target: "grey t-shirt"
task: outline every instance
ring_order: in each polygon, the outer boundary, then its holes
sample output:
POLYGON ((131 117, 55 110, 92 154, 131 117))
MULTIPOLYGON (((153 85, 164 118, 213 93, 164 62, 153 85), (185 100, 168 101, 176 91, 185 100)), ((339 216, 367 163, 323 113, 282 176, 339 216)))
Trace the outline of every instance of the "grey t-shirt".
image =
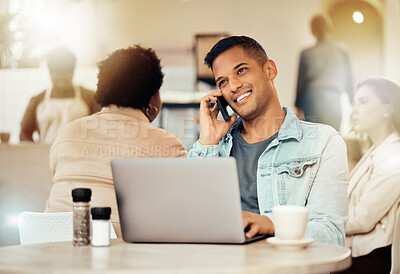
POLYGON ((278 133, 263 141, 251 144, 247 143, 243 138, 240 131, 241 131, 242 126, 238 126, 232 131, 233 141, 233 146, 230 154, 236 159, 237 163, 241 198, 242 210, 253 212, 260 214, 259 210, 257 194, 257 175, 258 159, 272 141, 277 137, 278 133))

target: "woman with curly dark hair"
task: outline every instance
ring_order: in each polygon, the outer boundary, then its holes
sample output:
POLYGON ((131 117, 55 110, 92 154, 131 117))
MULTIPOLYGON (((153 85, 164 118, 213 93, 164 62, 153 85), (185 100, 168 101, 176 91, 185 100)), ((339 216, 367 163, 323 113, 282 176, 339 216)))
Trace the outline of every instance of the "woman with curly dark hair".
POLYGON ((98 83, 95 98, 103 108, 100 112, 71 122, 59 133, 50 150, 50 163, 54 183, 46 207, 46 212, 59 212, 72 210, 71 190, 79 187, 92 188, 92 197, 91 206, 112 206, 111 220, 118 236, 121 236, 119 218, 110 165, 110 160, 114 158, 143 157, 187 157, 187 152, 179 139, 163 129, 153 127, 150 123, 157 117, 162 105, 159 91, 163 81, 163 75, 159 59, 152 49, 147 49, 137 45, 124 49, 117 50, 99 64, 98 83))

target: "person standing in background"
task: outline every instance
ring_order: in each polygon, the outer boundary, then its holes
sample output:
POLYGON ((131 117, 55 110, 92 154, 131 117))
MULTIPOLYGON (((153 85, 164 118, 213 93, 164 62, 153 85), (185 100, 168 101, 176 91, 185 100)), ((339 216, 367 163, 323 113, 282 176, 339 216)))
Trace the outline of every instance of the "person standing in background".
POLYGON ((351 102, 353 98, 354 87, 347 49, 342 45, 331 40, 329 37, 333 29, 331 20, 327 15, 319 14, 312 18, 311 23, 311 30, 313 35, 317 40, 315 45, 302 51, 300 57, 295 105, 297 108, 299 117, 308 121, 327 124, 333 126, 336 130, 340 131, 342 115, 341 96, 342 92, 347 92, 351 102))
POLYGON ((81 87, 75 86, 72 81, 74 73, 76 61, 75 57, 69 50, 62 48, 58 48, 51 51, 47 54, 46 59, 52 83, 51 87, 36 96, 32 97, 26 109, 21 124, 20 141, 34 141, 33 135, 36 130, 39 135, 39 142, 50 144, 53 142, 61 128, 71 121, 97 112, 101 109, 100 105, 94 100, 94 92, 81 87))

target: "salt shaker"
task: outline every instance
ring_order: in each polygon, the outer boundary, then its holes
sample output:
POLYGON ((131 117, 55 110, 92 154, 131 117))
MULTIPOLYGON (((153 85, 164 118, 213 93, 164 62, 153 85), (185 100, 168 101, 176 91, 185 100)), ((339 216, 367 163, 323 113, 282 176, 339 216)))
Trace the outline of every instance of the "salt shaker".
POLYGON ((109 246, 110 244, 110 223, 109 221, 111 212, 111 208, 109 207, 95 207, 91 209, 92 219, 93 219, 92 226, 92 235, 91 242, 92 246, 109 246))
POLYGON ((91 193, 92 195, 91 189, 85 188, 77 188, 72 190, 73 204, 73 242, 74 246, 82 246, 90 244, 90 213, 89 209, 90 209, 89 203, 91 199, 91 193))

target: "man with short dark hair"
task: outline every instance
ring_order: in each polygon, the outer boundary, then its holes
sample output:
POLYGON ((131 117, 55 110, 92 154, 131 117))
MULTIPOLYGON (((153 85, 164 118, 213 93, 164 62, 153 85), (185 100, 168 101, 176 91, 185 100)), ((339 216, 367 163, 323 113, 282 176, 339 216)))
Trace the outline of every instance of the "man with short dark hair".
POLYGON ((257 234, 275 234, 271 208, 277 205, 303 205, 309 207, 309 216, 306 235, 318 241, 342 245, 345 239, 344 228, 347 215, 347 164, 346 147, 338 132, 329 126, 300 121, 289 109, 281 107, 274 83, 277 73, 276 65, 267 55, 261 45, 253 39, 245 36, 232 36, 219 41, 206 56, 205 62, 212 70, 219 90, 202 97, 200 109, 200 137, 188 155, 193 158, 234 156, 237 161, 243 215, 243 225, 246 232, 246 237, 250 238, 257 234), (222 96, 237 114, 232 116, 228 122, 216 119, 219 111, 217 104, 210 110, 210 105, 222 96))

